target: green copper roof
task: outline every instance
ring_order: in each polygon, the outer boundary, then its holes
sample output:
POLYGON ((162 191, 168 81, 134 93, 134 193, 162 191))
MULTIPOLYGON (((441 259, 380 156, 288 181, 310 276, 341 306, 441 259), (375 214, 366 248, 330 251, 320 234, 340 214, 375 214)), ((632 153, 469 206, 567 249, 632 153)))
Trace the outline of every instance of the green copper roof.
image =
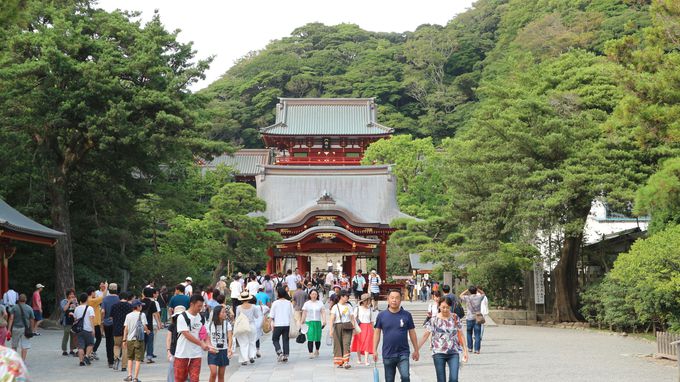
POLYGON ((260 130, 264 134, 272 135, 305 136, 350 135, 390 135, 394 129, 376 123, 376 107, 374 99, 349 99, 301 98, 297 99, 291 98, 281 98, 276 111, 276 123, 260 130))
POLYGON ((220 165, 225 165, 233 168, 237 174, 245 176, 254 176, 260 171, 259 166, 268 165, 270 162, 271 152, 267 149, 245 149, 235 152, 233 155, 225 154, 215 157, 212 161, 204 165, 204 169, 213 169, 220 165))

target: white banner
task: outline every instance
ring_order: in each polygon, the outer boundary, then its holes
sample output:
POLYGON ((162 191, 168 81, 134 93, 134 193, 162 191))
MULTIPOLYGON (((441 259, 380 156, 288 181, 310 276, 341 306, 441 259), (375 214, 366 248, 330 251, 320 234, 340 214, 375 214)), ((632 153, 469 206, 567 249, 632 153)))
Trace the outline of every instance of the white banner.
POLYGON ((544 271, 542 263, 534 263, 534 286, 535 300, 535 304, 545 304, 545 292, 544 275, 543 277, 544 271))

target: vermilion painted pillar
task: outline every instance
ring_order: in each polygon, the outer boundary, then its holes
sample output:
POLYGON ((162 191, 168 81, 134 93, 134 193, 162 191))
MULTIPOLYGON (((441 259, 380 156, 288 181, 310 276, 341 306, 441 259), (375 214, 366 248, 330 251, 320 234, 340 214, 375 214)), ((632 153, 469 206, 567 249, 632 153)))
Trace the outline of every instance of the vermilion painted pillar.
POLYGON ((297 260, 297 266, 299 274, 303 276, 305 275, 305 273, 309 271, 308 266, 308 260, 307 256, 296 256, 297 260))
POLYGON ((354 277, 352 276, 356 275, 357 265, 356 267, 357 256, 355 255, 353 255, 348 257, 349 268, 348 269, 348 274, 350 277, 354 277))
POLYGON ((0 243, 0 293, 4 294, 8 289, 8 272, 7 267, 8 263, 5 257, 5 248, 3 244, 4 243, 0 243))
POLYGON ((267 252, 268 257, 267 264, 266 273, 268 274, 272 274, 276 269, 276 265, 273 248, 269 248, 267 252))
POLYGON ((383 281, 383 283, 386 279, 386 259, 387 257, 386 244, 384 240, 380 245, 380 253, 378 261, 378 271, 379 275, 383 281))

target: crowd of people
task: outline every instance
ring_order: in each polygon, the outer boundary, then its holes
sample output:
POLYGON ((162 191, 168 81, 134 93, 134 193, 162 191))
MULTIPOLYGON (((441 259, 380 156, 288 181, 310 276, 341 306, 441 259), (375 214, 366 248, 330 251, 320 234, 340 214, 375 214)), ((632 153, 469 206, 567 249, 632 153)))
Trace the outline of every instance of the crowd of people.
MULTIPOLYGON (((296 269, 281 273, 263 275, 259 272, 235 273, 229 281, 225 275, 212 287, 194 286, 191 276, 176 285, 171 296, 166 287, 157 288, 151 282, 138 293, 120 290, 116 283, 101 282, 98 289, 91 287, 79 294, 69 289, 60 303, 63 334, 61 345, 62 356, 77 357, 79 366, 88 366, 99 360, 98 349, 104 338, 108 368, 125 373, 124 381, 138 382, 143 364, 158 362, 153 340, 161 329, 167 329, 165 340, 168 364, 167 381, 198 381, 203 357, 206 352, 211 381, 224 381, 225 370, 234 355, 243 368, 253 364, 267 352, 260 342, 263 336, 270 331, 274 354, 279 363, 289 362, 291 339, 306 345, 311 360, 320 355, 323 336, 333 350, 333 364, 338 368, 351 369, 351 353, 356 353, 356 365, 367 366, 378 360, 378 345, 382 339, 382 356, 386 382, 394 381, 398 370, 402 381, 409 381, 409 356, 418 361, 420 348, 428 341, 438 381, 456 381, 460 361, 466 362, 470 353, 480 353, 486 298, 482 289, 472 286, 458 296, 452 294, 450 286, 437 284, 437 289, 429 292, 431 298, 426 321, 422 324, 426 333, 418 340, 412 315, 401 306, 402 294, 401 289, 389 290, 387 310, 379 311, 377 303, 383 281, 374 269, 365 276, 360 269, 352 276, 331 267, 327 270, 301 274, 296 269), (467 328, 467 342, 463 330, 463 320, 467 328), (409 340, 414 350, 410 354, 409 340)), ((11 338, 13 350, 20 349, 24 360, 42 317, 40 294, 44 285, 37 284, 29 307, 27 296, 10 289, 4 296, 0 311, 0 345, 11 338)), ((412 298, 410 279, 406 288, 412 298)))

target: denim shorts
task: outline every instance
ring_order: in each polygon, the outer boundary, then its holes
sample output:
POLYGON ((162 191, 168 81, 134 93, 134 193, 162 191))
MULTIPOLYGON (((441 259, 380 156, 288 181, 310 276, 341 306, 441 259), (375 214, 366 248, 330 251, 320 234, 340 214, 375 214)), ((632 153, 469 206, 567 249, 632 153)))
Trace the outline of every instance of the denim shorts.
POLYGON ((92 332, 84 330, 76 334, 77 341, 77 345, 78 349, 84 349, 89 346, 93 346, 95 341, 92 332))
POLYGON ((219 350, 218 353, 212 353, 208 352, 207 357, 207 361, 208 365, 214 365, 220 367, 228 366, 229 364, 229 359, 227 355, 227 351, 228 350, 224 349, 223 350, 219 350))

